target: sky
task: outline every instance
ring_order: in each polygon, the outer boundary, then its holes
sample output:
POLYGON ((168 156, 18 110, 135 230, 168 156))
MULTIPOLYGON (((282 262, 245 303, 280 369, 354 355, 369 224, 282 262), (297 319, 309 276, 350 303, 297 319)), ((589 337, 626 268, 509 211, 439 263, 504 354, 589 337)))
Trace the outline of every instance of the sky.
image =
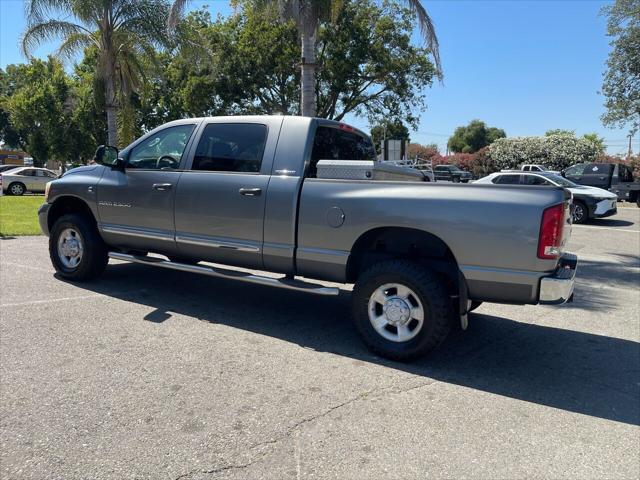
MULTIPOLYGON (((611 154, 626 153, 628 144, 627 130, 603 128, 599 117, 604 113, 603 98, 599 93, 606 60, 610 48, 606 34, 606 19, 599 14, 607 1, 542 1, 422 0, 431 16, 439 38, 444 74, 444 84, 435 83, 423 92, 428 108, 422 115, 418 130, 410 133, 413 143, 437 143, 444 153, 448 138, 456 127, 477 119, 505 130, 508 136, 543 135, 546 130, 557 128, 575 130, 578 135, 594 131, 606 139, 607 151, 611 154)), ((26 26, 22 0, 0 0, 0 67, 25 61, 18 48, 19 39, 26 26)), ((190 9, 207 6, 214 15, 230 13, 229 2, 217 0, 191 0, 190 9)), ((366 119, 350 117, 349 122, 367 132, 370 127, 366 119)), ((55 43, 36 49, 36 56, 45 56, 55 50, 55 43)), ((633 142, 634 152, 640 148, 637 135, 633 142)), ((416 31, 413 42, 421 42, 416 31)))

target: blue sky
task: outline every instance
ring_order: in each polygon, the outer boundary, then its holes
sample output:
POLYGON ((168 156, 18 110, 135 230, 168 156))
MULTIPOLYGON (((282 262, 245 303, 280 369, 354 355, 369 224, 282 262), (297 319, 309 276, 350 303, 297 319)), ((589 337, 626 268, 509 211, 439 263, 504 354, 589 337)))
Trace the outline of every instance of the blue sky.
MULTIPOLYGON (((605 1, 483 1, 423 0, 435 23, 440 42, 445 79, 443 85, 436 84, 424 92, 429 109, 422 115, 418 131, 411 134, 412 142, 437 143, 444 149, 448 138, 456 127, 477 118, 505 130, 509 136, 542 135, 547 129, 560 128, 575 130, 579 134, 595 131, 606 139, 608 152, 614 154, 627 152, 626 130, 604 129, 599 118, 603 111, 603 98, 599 94, 605 62, 610 48, 605 33, 605 18, 598 15, 605 1)), ((0 67, 24 61, 18 50, 19 37, 25 26, 22 0, 0 0, 0 67)), ((191 9, 207 5, 213 13, 229 14, 228 1, 196 1, 191 2, 191 9)), ((45 56, 55 50, 52 44, 36 50, 36 55, 45 56)), ((368 131, 367 120, 351 118, 351 123, 368 131)), ((634 142, 634 150, 638 149, 637 137, 634 142)))

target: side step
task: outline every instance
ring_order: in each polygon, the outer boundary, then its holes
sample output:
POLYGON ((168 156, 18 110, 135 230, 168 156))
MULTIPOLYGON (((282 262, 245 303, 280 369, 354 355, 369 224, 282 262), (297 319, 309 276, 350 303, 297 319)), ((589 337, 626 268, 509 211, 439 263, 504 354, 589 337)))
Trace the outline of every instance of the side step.
POLYGON ((250 283, 277 287, 291 290, 302 291, 322 295, 327 295, 332 296, 339 295, 339 288, 321 286, 321 285, 298 280, 288 279, 286 277, 274 278, 214 267, 198 265, 191 265, 174 262, 156 257, 146 257, 120 253, 116 252, 109 252, 109 257, 114 259, 175 270, 202 274, 214 277, 227 279, 238 280, 250 283))

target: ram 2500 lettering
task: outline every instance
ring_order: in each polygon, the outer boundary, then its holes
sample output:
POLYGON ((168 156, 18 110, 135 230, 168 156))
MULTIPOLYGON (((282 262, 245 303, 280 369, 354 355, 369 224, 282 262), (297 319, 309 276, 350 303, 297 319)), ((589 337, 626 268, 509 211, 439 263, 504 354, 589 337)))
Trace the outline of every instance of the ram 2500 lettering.
POLYGON ((50 259, 60 276, 77 281, 95 278, 106 268, 109 258, 322 294, 338 294, 338 289, 294 278, 298 276, 319 280, 355 284, 352 296, 353 321, 365 344, 377 354, 396 360, 412 360, 441 344, 456 321, 466 325, 467 313, 483 301, 516 304, 563 303, 572 297, 577 258, 563 251, 570 232, 570 193, 556 186, 458 185, 409 181, 318 179, 318 161, 327 160, 375 160, 375 151, 369 137, 348 125, 323 119, 281 116, 206 117, 176 121, 154 129, 121 151, 101 145, 96 152, 96 164, 74 169, 48 185, 45 203, 38 212, 42 230, 49 235, 50 259), (202 261, 284 274, 281 278, 242 273, 201 263, 202 261))

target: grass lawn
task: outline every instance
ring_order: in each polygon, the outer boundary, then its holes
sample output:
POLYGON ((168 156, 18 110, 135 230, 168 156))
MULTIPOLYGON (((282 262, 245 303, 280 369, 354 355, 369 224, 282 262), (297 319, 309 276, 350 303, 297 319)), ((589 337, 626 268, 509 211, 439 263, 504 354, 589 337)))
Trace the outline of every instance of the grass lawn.
POLYGON ((37 212, 39 207, 44 203, 44 196, 40 195, 19 196, 9 196, 3 195, 0 199, 0 237, 23 235, 39 235, 42 233, 39 227, 37 212))

